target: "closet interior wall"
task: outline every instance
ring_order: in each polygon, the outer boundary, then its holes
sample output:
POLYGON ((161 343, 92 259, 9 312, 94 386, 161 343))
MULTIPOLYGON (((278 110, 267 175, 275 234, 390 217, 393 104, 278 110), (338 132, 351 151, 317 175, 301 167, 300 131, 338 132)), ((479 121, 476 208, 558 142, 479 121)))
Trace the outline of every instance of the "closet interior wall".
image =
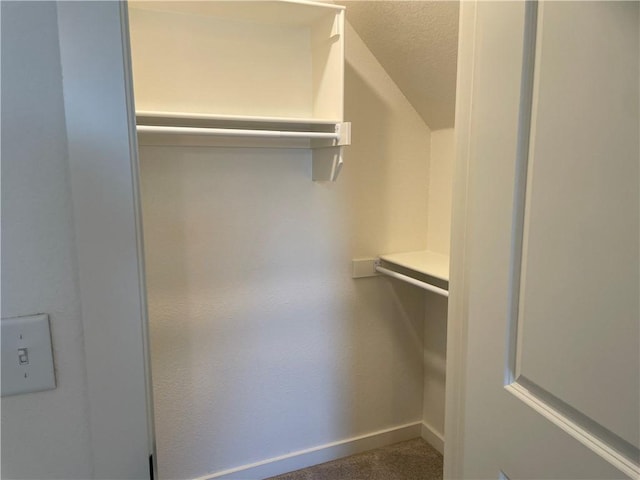
MULTIPOLYGON (((425 293, 424 359, 423 427, 422 436, 442 453, 444 448, 445 389, 447 316, 447 298, 433 293, 425 293)), ((450 250, 453 171, 455 157, 454 128, 431 131, 431 150, 429 175, 427 250, 449 256, 450 250)))
POLYGON ((143 145, 139 147, 159 473, 161 478, 205 478, 300 451, 367 437, 371 446, 418 436, 427 429, 436 445, 441 440, 444 403, 444 350, 446 330, 446 303, 408 285, 382 278, 351 279, 351 260, 383 253, 441 248, 447 241, 429 234, 434 219, 432 193, 437 192, 438 204, 447 198, 446 188, 435 182, 445 181, 448 157, 438 164, 438 180, 430 174, 434 155, 447 150, 450 132, 432 132, 347 22, 344 118, 353 124, 353 140, 345 155, 345 166, 337 183, 311 182, 311 152, 307 149, 241 148, 143 145))

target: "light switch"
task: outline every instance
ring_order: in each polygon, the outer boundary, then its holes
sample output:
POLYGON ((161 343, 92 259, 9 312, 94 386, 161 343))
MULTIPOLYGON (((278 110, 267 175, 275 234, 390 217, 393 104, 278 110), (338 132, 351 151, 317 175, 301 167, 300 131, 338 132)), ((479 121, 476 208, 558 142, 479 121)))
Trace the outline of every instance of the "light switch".
POLYGON ((48 315, 44 314, 7 318, 2 318, 0 322, 1 330, 1 353, 2 357, 1 374, 1 384, 2 396, 6 396, 52 389, 56 387, 52 354, 51 338, 48 315))
POLYGON ((26 348, 19 348, 18 351, 18 361, 20 365, 27 365, 29 364, 28 353, 28 349, 26 348))

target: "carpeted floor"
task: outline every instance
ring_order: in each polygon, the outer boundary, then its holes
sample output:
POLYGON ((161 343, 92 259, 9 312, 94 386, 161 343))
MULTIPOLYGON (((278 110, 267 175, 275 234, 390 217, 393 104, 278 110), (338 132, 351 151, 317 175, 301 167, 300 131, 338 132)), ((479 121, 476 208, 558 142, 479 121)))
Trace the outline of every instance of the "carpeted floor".
POLYGON ((304 469, 273 477, 266 480, 442 480, 443 456, 421 438, 410 440, 304 469))

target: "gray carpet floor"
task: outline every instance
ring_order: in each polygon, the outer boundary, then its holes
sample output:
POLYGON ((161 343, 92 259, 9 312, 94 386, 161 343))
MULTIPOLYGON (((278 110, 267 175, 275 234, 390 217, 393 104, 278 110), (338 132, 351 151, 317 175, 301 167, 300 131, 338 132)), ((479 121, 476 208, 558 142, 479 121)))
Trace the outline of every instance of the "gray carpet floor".
POLYGON ((421 438, 407 441, 329 462, 274 477, 266 480, 442 480, 443 456, 421 438))

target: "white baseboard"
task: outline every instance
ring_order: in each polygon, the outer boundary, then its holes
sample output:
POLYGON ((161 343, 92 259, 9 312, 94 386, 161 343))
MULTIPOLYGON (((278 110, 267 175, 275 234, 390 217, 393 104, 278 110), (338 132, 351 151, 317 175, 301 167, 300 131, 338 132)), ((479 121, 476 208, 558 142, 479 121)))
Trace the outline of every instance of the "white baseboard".
POLYGON ((211 480, 216 479, 233 480, 253 480, 262 479, 348 456, 421 436, 421 430, 424 431, 424 424, 416 422, 355 437, 303 450, 230 469, 207 475, 194 480, 211 480))
POLYGON ((432 446, 439 452, 444 455, 444 435, 429 424, 423 423, 421 425, 421 437, 428 443, 432 446))

